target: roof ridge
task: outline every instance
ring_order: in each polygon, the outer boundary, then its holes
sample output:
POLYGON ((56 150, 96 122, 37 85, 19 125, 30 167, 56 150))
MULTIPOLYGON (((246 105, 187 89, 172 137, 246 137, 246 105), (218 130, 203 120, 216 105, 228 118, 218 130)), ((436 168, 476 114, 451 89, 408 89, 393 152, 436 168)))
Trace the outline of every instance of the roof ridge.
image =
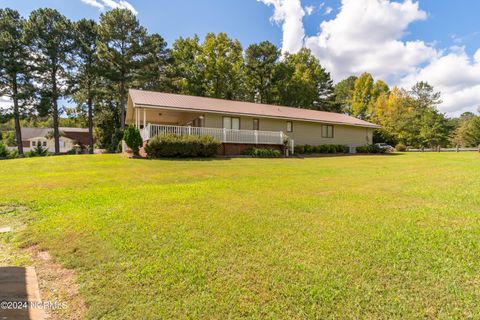
MULTIPOLYGON (((254 105, 258 105, 270 107, 275 107, 298 110, 298 109, 310 111, 315 112, 344 115, 345 116, 352 117, 343 113, 339 113, 328 111, 319 110, 297 107, 293 107, 289 106, 259 103, 247 101, 225 99, 212 97, 208 97, 192 95, 184 94, 172 93, 164 92, 160 92, 148 90, 136 89, 129 89, 129 91, 136 91, 157 94, 161 94, 172 95, 182 97, 191 97, 203 99, 208 99, 212 100, 225 101, 239 103, 244 103, 254 105)), ((357 119, 360 120, 362 119, 357 119)))
POLYGON ((347 125, 378 128, 380 126, 346 114, 302 108, 299 108, 243 101, 188 95, 173 93, 169 93, 135 89, 129 89, 129 96, 132 100, 134 104, 156 107, 170 107, 182 109, 187 109, 200 110, 204 112, 234 113, 255 116, 261 116, 277 118, 283 118, 295 120, 343 124, 347 125))

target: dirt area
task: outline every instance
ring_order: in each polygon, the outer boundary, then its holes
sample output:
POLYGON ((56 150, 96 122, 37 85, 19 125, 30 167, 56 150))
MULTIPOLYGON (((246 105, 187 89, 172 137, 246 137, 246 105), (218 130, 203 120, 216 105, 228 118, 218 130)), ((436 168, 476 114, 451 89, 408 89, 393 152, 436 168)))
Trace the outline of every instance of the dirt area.
POLYGON ((65 303, 66 307, 48 311, 49 319, 72 320, 83 319, 86 311, 85 303, 79 292, 79 287, 76 281, 76 277, 74 272, 59 265, 53 262, 48 252, 42 251, 36 246, 25 249, 29 253, 33 260, 34 265, 36 269, 38 280, 42 301, 65 303))
POLYGON ((22 227, 18 220, 13 217, 18 208, 8 208, 0 205, 0 227, 7 227, 11 228, 11 232, 0 233, 0 267, 34 267, 36 272, 42 303, 57 304, 50 308, 45 308, 47 315, 47 319, 62 320, 71 320, 84 319, 86 311, 86 307, 82 297, 79 292, 79 287, 76 281, 76 276, 73 270, 66 269, 54 262, 50 255, 36 246, 25 248, 19 248, 14 245, 13 239, 15 232, 21 229, 22 227))

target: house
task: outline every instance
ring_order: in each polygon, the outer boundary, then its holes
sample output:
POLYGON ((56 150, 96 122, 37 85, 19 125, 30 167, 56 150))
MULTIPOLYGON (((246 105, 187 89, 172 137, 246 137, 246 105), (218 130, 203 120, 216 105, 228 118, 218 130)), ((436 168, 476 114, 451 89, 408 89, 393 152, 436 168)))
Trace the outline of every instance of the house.
POLYGON ((287 139, 291 150, 294 145, 303 145, 342 144, 351 147, 352 152, 358 146, 372 144, 373 131, 380 126, 343 114, 262 104, 174 94, 136 90, 129 90, 126 123, 134 125, 141 130, 143 140, 146 141, 158 134, 169 132, 185 135, 212 135, 222 142, 222 149, 220 153, 227 155, 239 154, 244 150, 253 146, 282 148, 287 139))
MULTIPOLYGON (((21 128, 22 138, 22 144, 25 152, 34 149, 39 145, 51 152, 55 152, 54 140, 50 138, 46 138, 53 132, 53 128, 21 128)), ((60 145, 60 153, 65 153, 73 149, 76 144, 87 145, 89 144, 89 138, 88 129, 80 128, 59 127, 61 135, 59 139, 60 145)))

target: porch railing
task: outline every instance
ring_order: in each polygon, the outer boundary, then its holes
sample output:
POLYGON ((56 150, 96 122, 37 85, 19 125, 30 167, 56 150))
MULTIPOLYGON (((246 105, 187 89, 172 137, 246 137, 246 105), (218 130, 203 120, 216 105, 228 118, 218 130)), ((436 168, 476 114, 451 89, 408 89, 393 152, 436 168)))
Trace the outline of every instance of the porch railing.
POLYGON ((216 128, 195 127, 148 124, 147 127, 143 129, 142 134, 144 141, 161 134, 166 133, 173 133, 179 135, 194 135, 203 136, 207 135, 212 136, 223 143, 259 144, 278 145, 284 144, 284 140, 286 137, 283 132, 248 130, 239 130, 216 128))

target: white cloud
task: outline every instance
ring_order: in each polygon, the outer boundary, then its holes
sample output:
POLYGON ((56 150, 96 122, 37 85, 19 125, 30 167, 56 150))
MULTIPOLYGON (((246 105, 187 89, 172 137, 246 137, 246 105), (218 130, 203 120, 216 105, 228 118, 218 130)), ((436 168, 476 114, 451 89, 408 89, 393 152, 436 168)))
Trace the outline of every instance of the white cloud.
POLYGON ((12 102, 9 98, 4 96, 0 96, 0 114, 1 114, 3 109, 4 110, 11 108, 12 104, 12 102))
POLYGON ((101 3, 96 0, 80 0, 83 2, 88 5, 95 7, 101 10, 105 9, 105 6, 101 3))
POLYGON ((305 9, 306 15, 310 16, 313 12, 314 12, 315 8, 314 6, 306 6, 305 9))
POLYGON ((418 4, 408 0, 403 3, 395 3, 384 0, 343 0, 341 10, 334 19, 322 22, 320 26, 321 30, 319 34, 306 39, 305 45, 312 50, 332 73, 333 77, 338 80, 353 73, 357 74, 364 71, 368 71, 379 77, 389 81, 394 81, 403 75, 413 72, 419 64, 426 62, 435 56, 435 50, 421 41, 410 41, 404 42, 400 40, 408 25, 414 21, 426 19, 427 14, 418 8, 418 4))
POLYGON ((443 102, 441 110, 453 115, 458 115, 466 111, 475 111, 480 104, 480 48, 471 59, 466 53, 464 47, 452 47, 449 51, 429 62, 429 64, 413 73, 406 76, 400 81, 400 85, 406 87, 410 87, 415 83, 422 80, 426 80, 432 84, 436 89, 442 92, 443 102))
POLYGON ((333 10, 333 8, 329 7, 328 6, 325 10, 324 16, 325 15, 329 15, 333 10))
POLYGON ((463 48, 451 48, 447 51, 436 48, 434 43, 427 43, 421 40, 409 41, 402 40, 412 22, 428 19, 427 13, 420 9, 419 3, 412 0, 405 0, 401 2, 389 0, 342 0, 339 12, 333 19, 320 23, 320 33, 312 36, 305 36, 302 19, 301 0, 259 0, 275 7, 272 19, 282 25, 284 33, 283 51, 296 52, 303 46, 309 47, 332 75, 334 80, 338 81, 352 74, 359 74, 366 71, 372 73, 375 78, 383 79, 392 85, 401 85, 408 88, 417 81, 424 80, 434 85, 437 90, 441 90, 444 102, 440 110, 455 116, 464 111, 475 111, 480 104, 480 50, 470 59, 463 48), (290 22, 297 21, 296 25, 290 22))
POLYGON ((138 14, 137 10, 127 1, 123 0, 80 0, 84 3, 97 8, 101 10, 118 8, 127 9, 134 13, 136 15, 138 14))
POLYGON ((282 50, 284 52, 297 52, 303 45, 305 32, 302 20, 306 13, 305 12, 299 0, 257 0, 267 5, 274 7, 274 13, 271 20, 278 24, 282 24, 283 31, 282 50))

